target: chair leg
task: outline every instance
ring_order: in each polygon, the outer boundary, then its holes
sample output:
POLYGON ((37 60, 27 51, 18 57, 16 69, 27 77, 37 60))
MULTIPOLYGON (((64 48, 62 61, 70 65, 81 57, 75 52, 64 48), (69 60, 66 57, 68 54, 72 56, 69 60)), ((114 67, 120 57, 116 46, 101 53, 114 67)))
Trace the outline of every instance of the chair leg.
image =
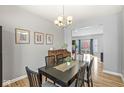
POLYGON ((84 81, 83 83, 82 81, 82 86, 85 87, 84 81))
POLYGON ((45 81, 47 81, 47 77, 46 76, 45 81))
POLYGON ((93 87, 93 82, 91 78, 91 87, 93 87))
POLYGON ((88 84, 88 88, 90 86, 88 82, 90 82, 88 80, 84 80, 84 85, 87 86, 88 84))
POLYGON ((90 83, 89 80, 87 81, 88 87, 90 87, 90 83))

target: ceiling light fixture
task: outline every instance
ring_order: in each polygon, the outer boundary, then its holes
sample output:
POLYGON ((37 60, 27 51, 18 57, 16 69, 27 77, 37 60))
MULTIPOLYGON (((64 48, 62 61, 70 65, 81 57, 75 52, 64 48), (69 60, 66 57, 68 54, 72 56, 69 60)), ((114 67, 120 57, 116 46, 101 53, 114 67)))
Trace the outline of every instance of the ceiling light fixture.
POLYGON ((64 4, 63 7, 63 15, 62 16, 58 16, 57 20, 54 21, 55 25, 59 26, 57 27, 63 27, 61 28, 67 27, 67 26, 72 24, 72 16, 69 16, 65 17, 64 12, 65 12, 64 9, 64 4))

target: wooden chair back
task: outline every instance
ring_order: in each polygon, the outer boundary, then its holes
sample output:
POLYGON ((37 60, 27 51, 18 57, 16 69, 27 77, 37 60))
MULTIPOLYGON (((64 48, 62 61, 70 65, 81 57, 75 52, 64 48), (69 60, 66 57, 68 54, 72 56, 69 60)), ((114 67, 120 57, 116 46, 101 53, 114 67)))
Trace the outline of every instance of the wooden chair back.
POLYGON ((64 62, 63 54, 59 54, 55 56, 57 57, 56 58, 57 64, 60 64, 64 62))
POLYGON ((31 87, 41 87, 40 77, 38 73, 39 72, 35 72, 31 70, 26 66, 25 68, 27 73, 28 78, 30 86, 31 87))
POLYGON ((56 62, 55 61, 55 56, 53 55, 49 56, 47 56, 45 57, 46 67, 50 67, 55 66, 56 62))

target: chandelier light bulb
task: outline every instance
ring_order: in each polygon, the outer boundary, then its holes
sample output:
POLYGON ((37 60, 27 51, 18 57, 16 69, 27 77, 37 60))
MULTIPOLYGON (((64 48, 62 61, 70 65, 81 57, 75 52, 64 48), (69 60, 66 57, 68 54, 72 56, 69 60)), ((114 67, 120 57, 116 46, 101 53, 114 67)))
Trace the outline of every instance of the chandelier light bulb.
POLYGON ((58 23, 58 26, 61 27, 61 23, 58 23))
POLYGON ((67 24, 69 25, 72 24, 72 20, 67 20, 67 24))
POLYGON ((58 20, 56 20, 53 22, 57 25, 58 24, 58 20))
POLYGON ((69 21, 73 20, 72 19, 72 16, 68 16, 67 19, 69 21))
POLYGON ((63 26, 63 23, 61 23, 61 26, 63 26))

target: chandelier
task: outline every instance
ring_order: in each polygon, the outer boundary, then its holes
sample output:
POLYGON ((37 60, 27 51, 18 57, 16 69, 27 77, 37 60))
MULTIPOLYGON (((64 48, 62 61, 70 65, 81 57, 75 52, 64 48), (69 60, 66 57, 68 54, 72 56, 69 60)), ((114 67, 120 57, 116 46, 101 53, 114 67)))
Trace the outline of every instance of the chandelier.
POLYGON ((61 28, 67 27, 67 26, 72 24, 72 16, 69 16, 65 17, 64 12, 64 4, 63 7, 63 15, 62 16, 58 16, 56 20, 55 19, 54 24, 58 26, 59 27, 63 27, 61 28))

